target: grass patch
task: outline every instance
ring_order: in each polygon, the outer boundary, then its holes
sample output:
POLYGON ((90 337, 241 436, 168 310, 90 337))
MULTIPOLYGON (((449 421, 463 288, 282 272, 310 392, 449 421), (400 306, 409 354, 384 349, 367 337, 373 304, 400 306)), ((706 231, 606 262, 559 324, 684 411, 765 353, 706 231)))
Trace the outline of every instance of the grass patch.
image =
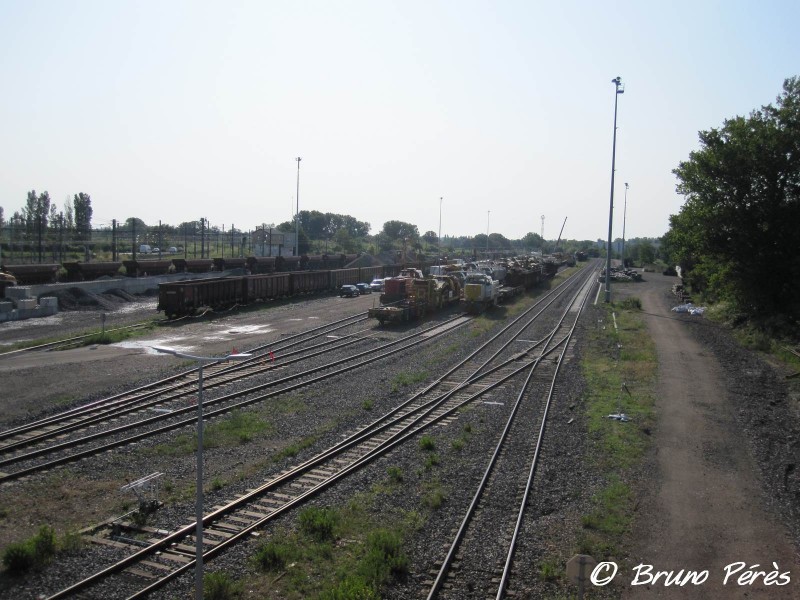
POLYGON ((317 440, 316 436, 309 436, 299 441, 284 448, 275 455, 274 459, 276 461, 296 456, 301 451, 313 445, 317 440))
POLYGON ((447 494, 441 483, 437 479, 424 484, 422 488, 422 504, 427 508, 433 510, 437 510, 442 507, 447 498, 447 494))
MULTIPOLYGON (((250 442, 256 435, 273 430, 273 426, 254 412, 237 410, 221 418, 205 424, 203 434, 203 449, 234 447, 250 442)), ((197 451, 197 435, 195 431, 191 434, 183 434, 176 437, 171 443, 159 445, 153 448, 152 452, 157 455, 174 456, 186 455, 197 451)))
POLYGON ((371 410, 374 406, 374 401, 370 399, 369 399, 362 401, 362 408, 367 411, 371 410))
MULTIPOLYGON (((640 304, 638 298, 630 298, 615 305, 598 307, 605 327, 593 328, 589 333, 589 341, 583 353, 582 368, 587 387, 584 397, 590 441, 588 455, 595 457, 596 468, 604 477, 605 483, 592 497, 590 510, 582 516, 576 552, 589 554, 599 561, 625 553, 624 544, 634 513, 634 496, 627 482, 631 470, 638 467, 649 444, 649 433, 654 421, 653 405, 657 365, 655 347, 639 314, 640 304), (607 415, 624 412, 631 420, 626 422, 610 419, 607 415), (617 328, 613 327, 612 309, 615 313, 617 328)), ((555 564, 546 570, 541 566, 540 577, 544 579, 556 574, 555 564)))
POLYGON ((416 372, 404 372, 397 375, 392 379, 390 388, 392 392, 397 392, 401 389, 423 381, 428 377, 428 373, 425 371, 418 371, 416 372))
POLYGON ((279 532, 270 540, 260 546, 253 558, 256 565, 266 575, 247 582, 247 588, 256 597, 278 597, 290 599, 312 598, 334 600, 378 600, 384 587, 392 581, 407 576, 409 561, 403 550, 404 537, 420 524, 417 513, 386 514, 372 515, 369 509, 372 495, 360 494, 342 509, 309 507, 299 512, 297 529, 279 532))
POLYGON ((215 572, 206 574, 203 579, 203 596, 204 600, 233 600, 242 597, 243 591, 243 587, 242 583, 238 582, 225 572, 215 572))

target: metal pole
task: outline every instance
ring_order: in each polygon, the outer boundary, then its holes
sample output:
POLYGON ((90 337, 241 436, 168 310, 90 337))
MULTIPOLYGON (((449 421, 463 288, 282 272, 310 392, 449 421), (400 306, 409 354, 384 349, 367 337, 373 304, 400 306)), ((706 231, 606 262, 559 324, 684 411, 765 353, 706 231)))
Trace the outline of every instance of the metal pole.
POLYGON ((196 510, 196 554, 195 577, 195 599, 203 600, 203 404, 203 361, 199 361, 198 411, 197 432, 198 442, 197 457, 196 510))
POLYGON ((611 184, 609 218, 606 265, 605 286, 605 302, 609 304, 611 295, 610 284, 611 257, 612 247, 612 235, 613 213, 615 166, 616 131, 617 131, 617 115, 618 95, 625 92, 620 89, 621 83, 621 79, 619 76, 612 80, 615 85, 615 100, 612 157, 611 184))
POLYGON ((490 211, 487 211, 487 237, 486 248, 487 260, 489 257, 489 238, 490 224, 489 226, 490 220, 490 211))
POLYGON ((439 262, 441 262, 442 253, 441 248, 441 233, 442 211, 442 202, 443 198, 440 196, 440 202, 439 221, 438 240, 439 262))
POLYGON ((301 157, 296 157, 297 165, 297 174, 296 197, 296 216, 295 214, 296 226, 295 249, 294 255, 299 257, 299 181, 300 165, 301 157))
POLYGON ((623 268, 625 267, 625 233, 626 223, 627 201, 627 194, 629 185, 626 181, 625 185, 624 204, 623 226, 622 245, 621 251, 623 268))

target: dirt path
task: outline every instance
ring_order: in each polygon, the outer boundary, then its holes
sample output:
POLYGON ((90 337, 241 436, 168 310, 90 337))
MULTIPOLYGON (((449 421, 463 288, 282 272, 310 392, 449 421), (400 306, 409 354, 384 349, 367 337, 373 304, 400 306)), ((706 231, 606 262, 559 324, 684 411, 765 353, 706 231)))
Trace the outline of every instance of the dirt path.
MULTIPOLYGON (((673 317, 663 306, 663 294, 670 281, 653 275, 653 285, 645 285, 637 290, 657 349, 659 364, 656 409, 658 423, 653 435, 652 484, 634 522, 633 538, 639 541, 631 556, 631 565, 652 565, 651 576, 658 571, 708 571, 707 580, 700 584, 665 585, 663 577, 655 584, 643 569, 638 580, 649 584, 633 585, 637 572, 621 573, 625 583, 623 598, 699 598, 706 599, 757 598, 781 599, 800 598, 800 563, 783 525, 766 509, 763 490, 756 467, 727 397, 725 382, 717 359, 694 340, 687 323, 673 317), (792 579, 788 585, 765 585, 765 576, 739 581, 755 565, 761 565, 753 570, 770 573, 776 569, 792 579), (732 573, 725 583, 726 567, 734 563, 745 563, 728 568, 732 573)), ((783 581, 779 576, 771 576, 768 580, 783 581)))

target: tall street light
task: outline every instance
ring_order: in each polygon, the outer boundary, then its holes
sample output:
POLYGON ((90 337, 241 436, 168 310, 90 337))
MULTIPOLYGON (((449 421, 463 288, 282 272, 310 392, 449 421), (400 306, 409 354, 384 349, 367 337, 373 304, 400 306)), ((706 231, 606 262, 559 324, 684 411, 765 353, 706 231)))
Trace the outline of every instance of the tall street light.
POLYGON ((630 185, 626 182, 625 184, 624 205, 623 224, 622 247, 621 251, 623 268, 625 267, 625 229, 626 223, 627 201, 627 193, 630 185))
POLYGON ((624 92, 624 88, 622 88, 621 78, 618 76, 611 82, 615 84, 615 97, 614 120, 612 155, 611 186, 608 233, 606 266, 605 285, 605 302, 609 304, 611 295, 610 286, 611 257, 612 245, 612 232, 613 212, 614 190, 615 164, 616 135, 617 129, 617 114, 618 96, 624 92))
POLYGON ((202 600, 203 596, 203 491, 203 368, 207 364, 228 360, 240 361, 250 358, 252 355, 248 353, 236 353, 218 357, 197 356, 181 352, 172 348, 153 345, 153 349, 160 353, 170 354, 180 358, 196 361, 199 367, 198 386, 197 454, 196 511, 196 553, 195 576, 195 600, 202 600))
POLYGON ((442 256, 441 245, 441 234, 442 212, 442 202, 443 198, 440 196, 440 202, 439 221, 438 242, 439 262, 441 263, 442 256))
POLYGON ((487 210, 487 235, 486 248, 487 260, 489 257, 489 242, 490 220, 490 211, 487 210))
POLYGON ((296 226, 296 230, 295 245, 294 256, 299 256, 299 178, 301 157, 297 157, 295 160, 297 161, 297 174, 296 197, 296 212, 295 216, 296 226))

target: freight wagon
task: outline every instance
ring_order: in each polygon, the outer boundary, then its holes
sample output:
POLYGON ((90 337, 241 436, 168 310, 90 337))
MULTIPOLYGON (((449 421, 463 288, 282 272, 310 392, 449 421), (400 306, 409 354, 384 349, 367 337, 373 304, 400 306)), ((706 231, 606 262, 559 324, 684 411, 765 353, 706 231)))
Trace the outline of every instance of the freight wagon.
POLYGON ((159 284, 159 299, 157 310, 163 310, 166 316, 170 318, 194 314, 201 308, 206 307, 216 310, 229 308, 238 304, 246 304, 248 300, 248 280, 244 277, 224 277, 209 279, 172 282, 159 284))
POLYGON ((122 262, 105 262, 87 263, 75 261, 64 262, 63 265, 67 272, 67 282, 89 281, 97 279, 101 277, 114 277, 118 275, 119 271, 122 266, 122 262))
MULTIPOLYGON (((162 310, 170 318, 193 314, 206 307, 217 310, 251 303, 304 294, 321 293, 338 290, 342 285, 358 283, 374 277, 383 275, 383 267, 364 267, 366 268, 341 269, 326 271, 303 271, 266 273, 208 279, 171 282, 159 284, 159 301, 157 309, 162 310)), ((259 265, 254 260, 250 264, 259 265)))

